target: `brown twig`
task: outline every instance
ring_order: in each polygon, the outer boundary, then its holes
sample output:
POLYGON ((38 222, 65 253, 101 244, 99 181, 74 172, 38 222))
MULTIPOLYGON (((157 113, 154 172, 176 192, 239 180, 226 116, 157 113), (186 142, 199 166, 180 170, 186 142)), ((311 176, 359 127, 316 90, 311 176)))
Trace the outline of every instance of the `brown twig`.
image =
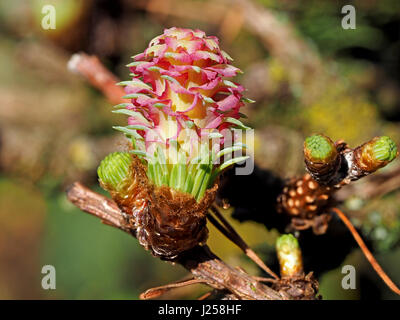
POLYGON ((172 289, 179 288, 195 284, 202 284, 207 283, 207 281, 202 279, 196 279, 193 278, 189 279, 165 285, 152 288, 149 289, 139 295, 139 298, 144 300, 151 299, 158 297, 164 294, 168 291, 172 289))
POLYGON ((213 292, 214 291, 210 291, 206 293, 199 297, 197 300, 205 300, 211 296, 212 296, 213 292))
POLYGON ((101 219, 102 222, 106 224, 117 228, 130 233, 130 229, 125 226, 125 221, 123 217, 122 213, 114 201, 110 199, 92 191, 77 181, 66 190, 68 200, 82 210, 95 216, 101 219))
MULTIPOLYGON (((196 247, 184 253, 177 259, 174 262, 178 263, 191 272, 195 279, 203 280, 210 286, 218 290, 226 290, 233 294, 240 299, 267 300, 282 300, 283 296, 271 288, 257 281, 249 275, 227 265, 211 252, 207 246, 196 246, 196 247)), ((118 207, 112 200, 92 191, 79 183, 74 183, 67 191, 67 198, 80 209, 99 218, 105 223, 109 225, 120 229, 134 236, 135 232, 127 227, 122 213, 118 207)))
POLYGON ((252 260, 262 269, 276 279, 280 278, 267 266, 265 264, 259 257, 247 244, 243 239, 230 224, 223 216, 215 206, 210 209, 217 218, 221 221, 225 228, 218 223, 212 216, 208 216, 209 220, 229 239, 234 243, 252 260))
POLYGON ((116 104, 122 103, 128 100, 120 98, 125 95, 125 91, 120 87, 115 85, 119 80, 107 69, 104 66, 96 56, 90 56, 84 53, 77 53, 72 56, 68 63, 68 67, 70 71, 81 74, 83 76, 96 88, 100 90, 107 98, 111 103, 116 104))
POLYGON ((256 276, 253 277, 253 278, 258 281, 263 282, 275 283, 276 282, 280 280, 268 278, 256 276))
POLYGON ((377 273, 391 290, 400 296, 400 290, 393 282, 390 278, 384 271, 374 257, 351 222, 343 212, 337 208, 331 208, 336 213, 346 226, 349 230, 360 247, 365 256, 374 269, 377 273))

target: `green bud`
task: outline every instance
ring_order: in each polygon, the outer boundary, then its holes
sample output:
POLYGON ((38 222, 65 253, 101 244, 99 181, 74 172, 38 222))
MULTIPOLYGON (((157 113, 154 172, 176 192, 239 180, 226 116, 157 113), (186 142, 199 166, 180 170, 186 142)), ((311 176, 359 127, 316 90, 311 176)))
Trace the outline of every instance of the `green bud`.
POLYGON ((286 234, 279 237, 276 242, 276 249, 279 262, 280 266, 280 272, 282 277, 290 277, 301 274, 303 271, 303 266, 301 250, 297 239, 291 234, 286 234))
POLYGON ((380 161, 387 161, 389 162, 393 160, 397 155, 397 147, 394 141, 388 137, 386 136, 382 136, 377 139, 374 143, 372 149, 375 160, 376 159, 380 161))
POLYGON ((398 154, 397 147, 393 140, 386 136, 376 137, 364 144, 354 150, 355 160, 355 164, 362 170, 366 172, 371 173, 385 166, 389 163, 395 159, 398 154))
POLYGON ((333 142, 330 138, 323 135, 317 134, 319 135, 314 135, 306 138, 304 145, 304 153, 306 157, 309 160, 313 162, 327 162, 336 157, 337 151, 333 142))
POLYGON ((98 175, 101 182, 104 187, 113 191, 118 191, 123 186, 122 182, 123 182, 129 177, 130 173, 130 168, 132 161, 131 155, 127 152, 115 152, 106 156, 101 162, 97 170, 98 175))

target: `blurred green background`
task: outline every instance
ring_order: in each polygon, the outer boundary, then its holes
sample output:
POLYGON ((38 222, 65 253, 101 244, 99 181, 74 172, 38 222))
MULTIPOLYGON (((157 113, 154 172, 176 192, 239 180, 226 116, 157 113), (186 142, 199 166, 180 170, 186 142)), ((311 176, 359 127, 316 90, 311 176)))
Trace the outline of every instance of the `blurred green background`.
MULTIPOLYGON (((236 79, 248 89, 246 96, 258 101, 242 110, 248 115, 247 122, 256 129, 255 158, 257 165, 285 177, 303 173, 302 140, 311 133, 322 132, 334 139, 343 139, 354 147, 377 135, 388 135, 400 143, 400 2, 395 0, 365 0, 351 1, 356 9, 356 30, 343 30, 341 9, 348 1, 239 0, 235 1, 177 0, 119 0, 115 1, 77 0, 0 0, 0 299, 136 299, 144 289, 182 279, 188 273, 182 268, 156 259, 138 245, 136 240, 79 211, 66 200, 64 190, 72 182, 81 181, 98 191, 96 167, 107 153, 123 148, 123 136, 111 129, 112 125, 124 123, 124 118, 110 112, 111 104, 83 79, 67 70, 68 58, 75 52, 82 51, 95 55, 121 79, 128 79, 129 70, 125 67, 133 55, 143 51, 149 41, 168 27, 198 28, 220 38, 222 47, 245 73, 236 79), (56 8, 56 30, 42 30, 42 6, 50 3, 56 8), (56 266, 56 290, 43 290, 41 268, 48 264, 56 266)), ((345 198, 345 210, 368 239, 379 261, 396 283, 400 283, 400 198, 398 178, 384 195, 365 196, 368 178, 359 182, 345 198)), ((372 270, 359 250, 353 250, 341 264, 355 264, 362 286, 356 290, 343 290, 341 268, 329 270, 320 277, 321 293, 325 299, 397 299, 372 270)), ((260 271, 243 256, 241 252, 211 227, 209 247, 229 264, 240 266, 255 275, 260 271)), ((258 251, 271 250, 278 233, 255 223, 231 221, 246 241, 258 251)), ((207 287, 199 285, 173 291, 162 298, 192 299, 207 291, 207 287)), ((390 177, 400 176, 400 165, 395 162, 383 170, 382 184, 390 177)))

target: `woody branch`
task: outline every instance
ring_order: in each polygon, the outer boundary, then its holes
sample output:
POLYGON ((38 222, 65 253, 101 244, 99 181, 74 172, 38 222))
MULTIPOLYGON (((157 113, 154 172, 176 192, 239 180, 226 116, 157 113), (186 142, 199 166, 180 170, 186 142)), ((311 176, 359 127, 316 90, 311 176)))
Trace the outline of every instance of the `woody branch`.
MULTIPOLYGON (((240 299, 267 300, 281 300, 289 297, 284 297, 274 290, 258 281, 253 277, 242 271, 231 267, 226 264, 210 251, 207 246, 197 246, 182 255, 174 262, 181 264, 185 268, 192 273, 195 278, 203 280, 210 286, 218 290, 227 290, 240 299)), ((80 209, 101 219, 103 223, 115 227, 128 233, 134 236, 134 231, 126 225, 122 212, 114 201, 97 193, 92 191, 79 183, 74 183, 67 191, 67 198, 80 209)))

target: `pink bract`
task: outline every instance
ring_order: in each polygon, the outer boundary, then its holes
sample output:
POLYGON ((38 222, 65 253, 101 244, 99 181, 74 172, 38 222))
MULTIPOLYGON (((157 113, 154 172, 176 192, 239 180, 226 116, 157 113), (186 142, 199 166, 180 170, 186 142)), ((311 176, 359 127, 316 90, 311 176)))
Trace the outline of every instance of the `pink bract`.
POLYGON ((131 99, 131 104, 127 108, 140 113, 144 117, 130 117, 127 122, 132 125, 142 125, 149 129, 137 131, 145 138, 146 145, 153 142, 163 143, 168 146, 171 139, 179 141, 185 138, 180 135, 183 129, 190 129, 195 131, 198 138, 208 133, 213 129, 219 131, 231 127, 232 123, 224 121, 229 118, 240 119, 239 109, 243 106, 242 98, 243 86, 228 80, 238 74, 240 70, 230 64, 231 58, 219 48, 219 40, 215 37, 207 36, 203 31, 178 28, 165 29, 163 34, 154 38, 144 52, 134 57, 134 62, 128 65, 133 75, 132 81, 126 87, 126 92, 131 99))

